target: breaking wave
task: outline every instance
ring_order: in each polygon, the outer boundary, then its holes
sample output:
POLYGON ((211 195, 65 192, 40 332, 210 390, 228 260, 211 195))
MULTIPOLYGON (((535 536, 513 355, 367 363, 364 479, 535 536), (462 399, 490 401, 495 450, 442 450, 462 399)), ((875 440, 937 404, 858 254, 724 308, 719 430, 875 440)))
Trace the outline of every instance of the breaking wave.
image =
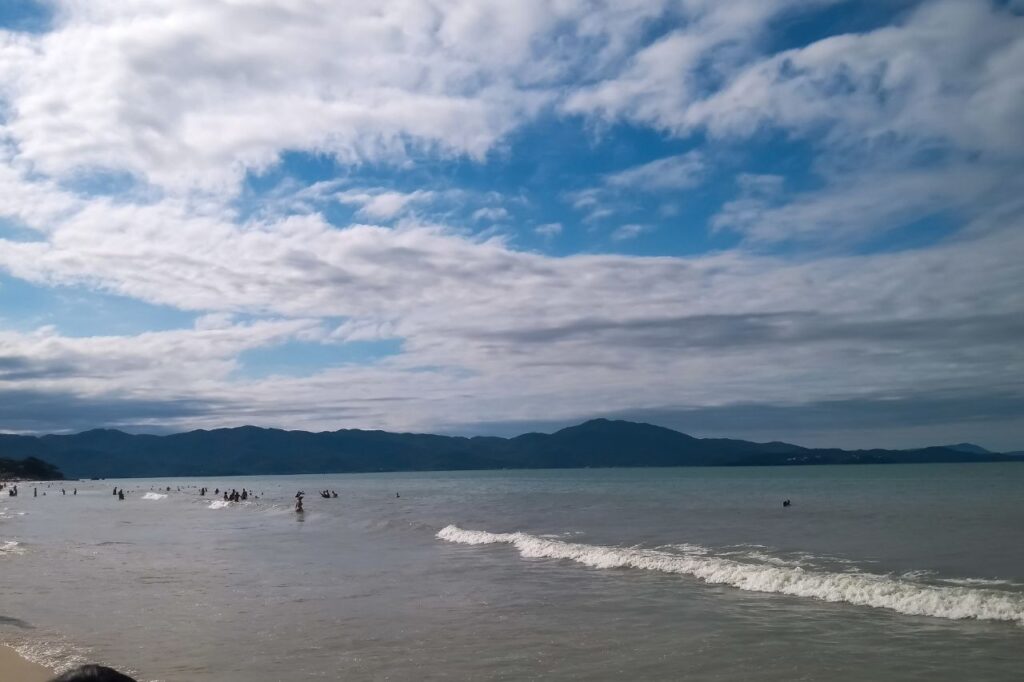
POLYGON ((208 509, 220 509, 225 508, 231 505, 232 503, 228 501, 224 500, 214 500, 209 504, 208 509))
POLYGON ((150 492, 148 492, 143 495, 141 499, 146 500, 160 500, 165 498, 168 496, 165 494, 150 492))
POLYGON ((1022 585, 1012 580, 977 578, 942 578, 938 581, 941 582, 963 586, 1007 586, 1016 587, 1022 585))
POLYGON ((727 585, 747 591, 774 593, 892 610, 903 614, 944 618, 1011 621, 1024 625, 1024 594, 962 586, 952 587, 927 585, 885 575, 804 570, 800 567, 746 563, 710 555, 706 549, 676 554, 661 550, 588 545, 544 538, 522 533, 495 533, 462 529, 452 524, 437 533, 437 538, 450 542, 470 545, 509 544, 515 547, 523 557, 565 559, 596 568, 629 568, 692 576, 710 584, 727 585))
POLYGON ((25 550, 18 541, 0 541, 0 555, 10 555, 23 554, 25 550))

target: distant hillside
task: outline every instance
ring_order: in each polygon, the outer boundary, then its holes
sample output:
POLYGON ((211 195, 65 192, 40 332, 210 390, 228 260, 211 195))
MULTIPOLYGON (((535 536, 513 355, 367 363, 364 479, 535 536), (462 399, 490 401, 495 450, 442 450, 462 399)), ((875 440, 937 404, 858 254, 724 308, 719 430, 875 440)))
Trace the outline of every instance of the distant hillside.
POLYGON ((1006 456, 987 452, 975 453, 942 446, 909 451, 812 449, 781 442, 763 443, 726 439, 700 439, 654 425, 597 419, 550 434, 530 433, 513 438, 481 437, 472 438, 356 430, 314 433, 252 427, 195 431, 165 436, 133 435, 114 430, 95 430, 73 435, 22 436, 0 434, 0 452, 6 456, 42 458, 53 463, 71 477, 113 477, 226 475, 482 469, 833 464, 1006 461, 1006 456))
POLYGON ((11 480, 62 480, 63 476, 57 467, 34 457, 28 457, 22 460, 0 458, 0 481, 11 480))
POLYGON ((985 448, 971 443, 960 443, 958 444, 940 446, 949 449, 973 454, 984 455, 991 454, 991 452, 985 448))

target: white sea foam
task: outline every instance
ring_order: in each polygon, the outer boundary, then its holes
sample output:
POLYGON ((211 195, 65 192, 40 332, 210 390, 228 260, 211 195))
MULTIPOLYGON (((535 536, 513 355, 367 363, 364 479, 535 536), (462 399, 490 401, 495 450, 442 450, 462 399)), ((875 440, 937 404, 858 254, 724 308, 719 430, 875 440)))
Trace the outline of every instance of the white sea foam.
POLYGON ((24 553, 25 549, 16 541, 0 541, 0 556, 5 555, 19 555, 24 553))
POLYGON ((159 493, 152 492, 148 492, 143 495, 141 499, 146 500, 160 500, 166 498, 168 495, 159 493))
POLYGON ((62 641, 34 641, 17 644, 11 644, 12 648, 23 658, 53 670, 59 673, 86 663, 86 651, 62 641))
POLYGON ((587 545, 547 539, 523 533, 495 533, 462 529, 450 524, 437 533, 437 537, 450 542, 471 545, 503 543, 513 545, 523 557, 565 559, 596 568, 630 568, 693 576, 708 583, 728 585, 748 591, 776 593, 892 610, 905 614, 953 619, 969 619, 1024 622, 1024 595, 1009 592, 958 586, 950 587, 927 585, 883 575, 805 570, 801 568, 748 563, 697 553, 675 554, 660 550, 587 545))
POLYGON ((208 507, 210 509, 221 509, 230 506, 231 502, 224 500, 213 500, 208 507))
POLYGON ((968 586, 1019 586, 1020 584, 1011 580, 997 579, 973 578, 945 578, 938 581, 955 585, 968 586))

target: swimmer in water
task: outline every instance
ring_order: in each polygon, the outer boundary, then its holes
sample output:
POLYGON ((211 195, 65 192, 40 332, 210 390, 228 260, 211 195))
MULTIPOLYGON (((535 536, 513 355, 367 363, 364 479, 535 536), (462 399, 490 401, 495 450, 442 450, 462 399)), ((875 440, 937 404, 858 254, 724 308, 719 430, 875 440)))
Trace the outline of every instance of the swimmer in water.
POLYGON ((299 495, 296 502, 295 509, 296 513, 304 513, 303 502, 303 498, 299 495))

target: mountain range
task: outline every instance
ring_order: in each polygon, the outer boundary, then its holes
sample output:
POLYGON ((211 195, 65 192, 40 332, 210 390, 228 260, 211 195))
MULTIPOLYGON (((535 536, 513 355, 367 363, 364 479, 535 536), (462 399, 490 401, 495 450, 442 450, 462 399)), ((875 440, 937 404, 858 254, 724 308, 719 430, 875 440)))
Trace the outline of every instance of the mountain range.
POLYGON ((245 426, 159 436, 100 429, 69 435, 30 436, 0 433, 0 456, 11 459, 34 457, 50 462, 71 478, 337 473, 354 472, 547 468, 712 466, 1017 461, 1022 457, 994 453, 969 443, 909 450, 809 448, 782 442, 760 443, 730 439, 693 437, 664 427, 626 421, 596 419, 549 434, 529 433, 512 438, 449 436, 350 429, 316 433, 245 426))

